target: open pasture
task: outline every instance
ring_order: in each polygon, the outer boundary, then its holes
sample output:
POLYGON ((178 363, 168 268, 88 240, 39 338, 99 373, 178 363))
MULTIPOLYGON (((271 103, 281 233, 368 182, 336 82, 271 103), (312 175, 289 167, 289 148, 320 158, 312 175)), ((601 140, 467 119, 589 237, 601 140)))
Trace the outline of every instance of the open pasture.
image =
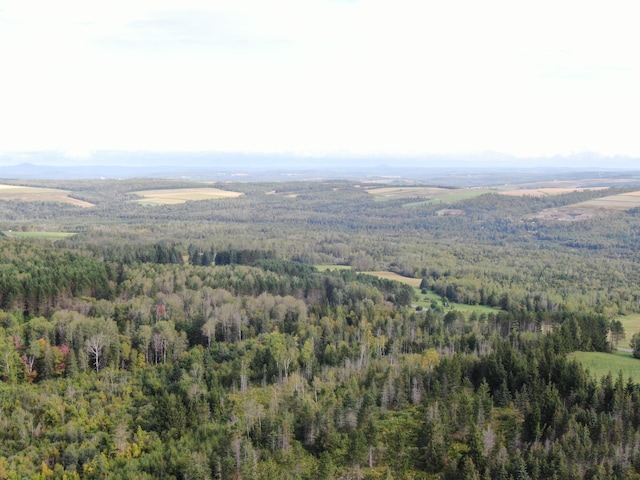
POLYGON ((627 347, 630 340, 634 333, 640 332, 640 314, 634 314, 630 315, 626 315, 617 317, 615 319, 620 321, 624 329, 625 333, 625 340, 621 341, 619 346, 623 347, 627 347))
POLYGON ((495 190, 489 189, 474 188, 464 189, 452 189, 436 187, 384 187, 367 189, 367 192, 375 196, 376 201, 385 201, 395 199, 408 199, 423 198, 419 201, 406 203, 403 207, 417 207, 423 205, 438 203, 452 203, 471 198, 487 193, 495 192, 495 190))
POLYGON ((601 190, 609 187, 590 187, 592 188, 584 187, 549 187, 547 188, 537 188, 533 189, 531 188, 507 190, 498 192, 503 195, 516 196, 529 196, 538 197, 563 194, 588 190, 601 190))
POLYGON ((95 206, 91 203, 69 197, 71 191, 51 188, 30 187, 0 184, 0 201, 16 200, 25 201, 54 202, 59 202, 66 203, 86 208, 95 206))
POLYGON ((575 221, 593 218, 598 212, 615 211, 624 211, 640 207, 640 191, 635 191, 622 194, 602 197, 561 207, 547 209, 534 216, 540 218, 550 220, 571 221, 575 221))
POLYGON ((496 193, 496 190, 488 189, 472 188, 474 189, 464 189, 448 190, 448 193, 444 193, 440 195, 427 199, 423 201, 406 203, 402 207, 409 208, 418 207, 423 205, 438 204, 451 204, 456 202, 473 198, 488 193, 496 193))
POLYGON ((600 379, 610 373, 615 380, 621 371, 625 383, 631 377, 635 383, 640 382, 640 359, 636 359, 632 357, 631 353, 625 352, 608 353, 598 352, 572 352, 568 357, 576 360, 582 364, 584 368, 588 369, 593 378, 600 379))
POLYGON ((165 189, 138 191, 131 193, 143 197, 135 201, 148 205, 158 205, 181 204, 189 201, 193 201, 228 198, 236 198, 244 194, 238 192, 228 191, 215 188, 182 188, 178 189, 165 189))
POLYGON ((439 187, 383 187, 381 188, 372 188, 365 190, 370 194, 375 196, 376 200, 383 201, 392 199, 405 198, 427 197, 431 197, 443 195, 450 193, 453 190, 439 187))
POLYGON ((640 191, 636 191, 617 195, 607 196, 572 205, 575 207, 602 209, 616 210, 622 211, 640 207, 640 191))

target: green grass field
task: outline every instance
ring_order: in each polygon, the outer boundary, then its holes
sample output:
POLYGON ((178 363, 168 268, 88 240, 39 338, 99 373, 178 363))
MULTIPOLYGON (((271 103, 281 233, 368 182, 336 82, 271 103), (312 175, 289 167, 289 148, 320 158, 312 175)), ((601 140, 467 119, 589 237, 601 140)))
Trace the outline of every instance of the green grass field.
POLYGON ((621 347, 628 347, 628 344, 633 334, 640 331, 640 314, 634 314, 630 315, 627 315, 616 317, 616 320, 619 320, 622 324, 624 328, 625 332, 625 340, 619 343, 621 347))
POLYGON ((590 373, 594 378, 599 379, 606 375, 610 372, 615 379, 621 370, 625 383, 630 376, 635 383, 640 382, 640 359, 634 359, 630 353, 626 352, 616 352, 611 354, 599 352, 573 352, 567 357, 573 358, 580 362, 590 373))
POLYGON ((374 195, 376 201, 386 201, 394 199, 408 199, 423 198, 424 200, 409 202, 402 206, 406 208, 410 208, 433 204, 449 204, 475 197, 488 193, 495 193, 496 190, 478 188, 462 189, 450 189, 434 187, 385 187, 367 190, 369 194, 374 195))
POLYGON ((7 237, 16 238, 26 238, 43 239, 55 241, 64 238, 75 235, 75 233, 63 232, 39 232, 35 231, 25 232, 5 231, 3 232, 7 237))
POLYGON ((433 198, 418 202, 407 203, 402 206, 405 208, 412 208, 424 205, 437 204, 449 204, 468 199, 477 197, 478 196, 489 193, 498 193, 494 190, 484 189, 462 189, 458 190, 451 190, 447 193, 441 194, 433 198))
POLYGON ((486 313, 495 313, 499 311, 498 309, 483 305, 470 305, 452 302, 450 302, 448 307, 445 307, 441 296, 432 291, 428 291, 424 295, 419 288, 415 287, 416 294, 419 299, 415 304, 424 308, 430 308, 432 301, 435 301, 437 306, 446 308, 444 310, 455 310, 466 313, 475 312, 479 314, 486 313))

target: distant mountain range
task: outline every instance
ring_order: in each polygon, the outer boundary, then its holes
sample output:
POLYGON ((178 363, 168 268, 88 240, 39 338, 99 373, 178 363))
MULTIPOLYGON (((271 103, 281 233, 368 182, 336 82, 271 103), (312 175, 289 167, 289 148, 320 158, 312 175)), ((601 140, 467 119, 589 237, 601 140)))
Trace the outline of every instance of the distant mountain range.
POLYGON ((621 170, 640 171, 640 159, 628 157, 607 157, 592 153, 540 158, 519 158, 492 152, 470 155, 426 155, 422 157, 395 157, 387 156, 357 157, 319 157, 269 154, 251 154, 208 152, 171 152, 167 153, 143 152, 101 151, 93 153, 88 159, 70 158, 59 152, 24 152, 0 154, 0 179, 74 179, 152 177, 223 181, 242 180, 266 180, 348 178, 377 178, 420 179, 443 175, 449 178, 452 173, 460 175, 503 172, 538 173, 542 170, 551 171, 556 175, 560 172, 590 171, 597 172, 621 170))

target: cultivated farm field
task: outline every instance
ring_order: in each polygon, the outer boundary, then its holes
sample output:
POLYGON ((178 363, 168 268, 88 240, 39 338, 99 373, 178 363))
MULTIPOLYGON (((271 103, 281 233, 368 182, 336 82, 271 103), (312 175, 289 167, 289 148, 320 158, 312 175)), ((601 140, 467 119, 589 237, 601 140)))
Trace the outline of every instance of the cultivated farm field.
POLYGON ((617 195, 607 196, 575 204, 574 207, 591 208, 598 208, 616 210, 627 210, 640 207, 640 191, 631 192, 617 195))
POLYGON ((30 187, 12 185, 0 184, 0 201, 17 200, 21 201, 58 202, 66 203, 86 208, 95 206, 92 203, 69 197, 70 191, 52 188, 30 187))
POLYGON ((175 204, 181 204, 190 201, 230 198, 236 198, 243 195, 242 193, 212 188, 180 188, 178 189, 162 189, 131 192, 133 194, 144 197, 136 201, 148 205, 175 204))
POLYGON ((497 190, 479 188, 457 189, 434 187, 384 187, 368 189, 367 192, 375 196, 376 201, 385 201, 395 199, 409 199, 422 198, 423 200, 406 203, 403 207, 414 207, 437 203, 451 203, 472 198, 488 193, 495 193, 497 190))
POLYGON ((593 217, 600 212, 613 211, 625 211, 640 207, 640 191, 634 191, 620 194, 601 197, 557 208, 552 208, 544 210, 537 215, 538 218, 559 220, 564 221, 572 221, 588 219, 593 217))
POLYGON ((513 196, 531 196, 538 197, 552 195, 558 195, 575 192, 579 192, 587 190, 600 190, 608 188, 606 187, 549 187, 545 188, 528 188, 509 190, 501 191, 499 194, 513 196))

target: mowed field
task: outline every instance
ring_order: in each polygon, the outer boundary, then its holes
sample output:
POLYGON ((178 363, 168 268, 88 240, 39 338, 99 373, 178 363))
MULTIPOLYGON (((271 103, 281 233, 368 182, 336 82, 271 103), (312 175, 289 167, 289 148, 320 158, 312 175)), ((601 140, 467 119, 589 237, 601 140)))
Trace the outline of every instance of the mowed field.
POLYGON ((50 188, 30 187, 8 185, 0 184, 0 201, 16 200, 27 201, 54 202, 61 202, 70 204, 85 208, 91 207, 95 204, 69 197, 70 191, 50 188))
POLYGON ((479 188, 459 189, 451 189, 435 187, 384 187, 382 188, 371 188, 366 190, 369 194, 374 195, 376 201, 386 201, 394 199, 414 199, 419 198, 424 200, 405 203, 404 207, 416 207, 423 205, 438 203, 452 203, 481 195, 487 193, 495 193, 497 190, 479 188))
MULTIPOLYGON (((622 371, 623 379, 626 381, 630 377, 636 382, 640 382, 640 359, 633 358, 631 353, 627 351, 617 351, 610 354, 599 352, 575 352, 569 355, 569 358, 574 358, 583 364, 583 366, 589 370, 594 377, 599 379, 611 372, 614 379, 617 378, 618 372, 622 371)), ((625 332, 625 338, 619 342, 618 347, 626 349, 630 348, 629 343, 633 334, 640 331, 640 314, 633 314, 616 317, 623 325, 625 332)))
POLYGON ((622 372, 622 376, 625 383, 631 377, 636 384, 640 381, 640 359, 636 359, 632 357, 631 353, 623 352, 610 353, 594 352, 573 352, 567 356, 571 359, 575 359, 581 363, 589 371, 593 378, 600 379, 610 373, 615 381, 617 379, 619 372, 622 372))
POLYGON ((640 207, 640 191, 636 191, 617 195, 606 196, 561 207, 547 209, 534 216, 534 218, 550 219, 564 221, 577 221, 592 218, 600 212, 613 211, 624 211, 640 207))
POLYGON ((516 196, 531 196, 538 197, 563 194, 588 190, 601 190, 609 187, 594 187, 590 188, 586 187, 549 187, 547 188, 537 188, 533 189, 529 188, 525 189, 517 189, 500 191, 499 193, 503 195, 516 196))
POLYGON ((166 189, 150 190, 131 192, 136 195, 144 197, 135 201, 148 205, 179 204, 189 201, 193 201, 228 198, 236 198, 243 195, 243 193, 223 190, 215 188, 183 188, 179 189, 166 189))
POLYGON ((573 205, 573 207, 588 208, 610 209, 613 210, 627 210, 640 207, 640 191, 636 191, 617 195, 607 196, 579 203, 573 205))
POLYGON ((634 333, 640 332, 640 314, 634 314, 632 315, 627 315, 616 317, 616 320, 620 321, 624 329, 625 333, 625 340, 619 343, 619 347, 629 347, 629 343, 634 333))

